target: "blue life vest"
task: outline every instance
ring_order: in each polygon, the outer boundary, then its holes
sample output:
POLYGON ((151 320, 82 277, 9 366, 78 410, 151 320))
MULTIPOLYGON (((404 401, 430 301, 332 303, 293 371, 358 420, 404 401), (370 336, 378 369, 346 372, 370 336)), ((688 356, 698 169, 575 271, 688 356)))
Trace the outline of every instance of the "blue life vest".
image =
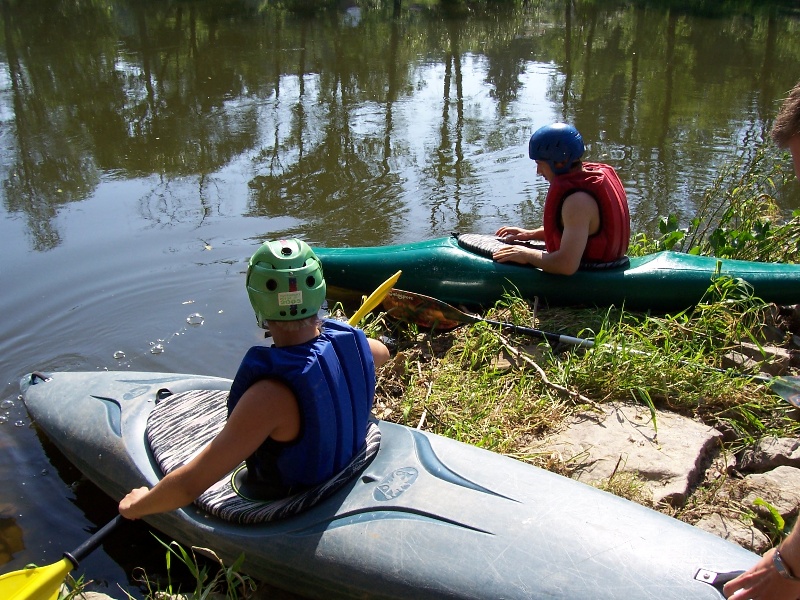
POLYGON ((304 344, 285 347, 253 346, 246 354, 233 381, 228 399, 228 415, 232 412, 241 397, 250 386, 262 379, 278 379, 291 388, 298 402, 302 423, 299 438, 289 443, 281 443, 268 439, 248 461, 248 470, 279 476, 281 484, 287 488, 312 486, 327 480, 344 468, 364 444, 375 391, 375 366, 370 348, 364 332, 339 321, 329 320, 323 323, 320 336, 304 344), (274 462, 274 465, 262 465, 258 462, 274 462))

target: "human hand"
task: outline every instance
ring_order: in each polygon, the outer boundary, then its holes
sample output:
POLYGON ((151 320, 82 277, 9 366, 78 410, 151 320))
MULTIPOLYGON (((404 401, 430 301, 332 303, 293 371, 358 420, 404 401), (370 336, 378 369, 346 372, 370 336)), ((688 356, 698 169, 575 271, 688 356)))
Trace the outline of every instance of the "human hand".
POLYGON ((146 487, 142 487, 131 490, 120 502, 118 508, 120 514, 127 519, 138 519, 141 515, 135 508, 138 502, 148 494, 150 490, 146 487))
POLYGON ((722 591, 729 600, 800 600, 800 581, 795 581, 782 577, 775 568, 773 564, 773 557, 775 550, 773 549, 764 554, 762 558, 752 567, 741 575, 725 584, 722 591))
POLYGON ((541 257, 541 251, 531 249, 524 246, 505 246, 493 252, 492 259, 501 263, 512 262, 520 264, 536 264, 535 259, 537 254, 541 257))
POLYGON ((502 238, 507 241, 511 241, 521 239, 522 234, 527 233, 527 230, 519 227, 508 226, 504 226, 497 230, 495 236, 502 238))

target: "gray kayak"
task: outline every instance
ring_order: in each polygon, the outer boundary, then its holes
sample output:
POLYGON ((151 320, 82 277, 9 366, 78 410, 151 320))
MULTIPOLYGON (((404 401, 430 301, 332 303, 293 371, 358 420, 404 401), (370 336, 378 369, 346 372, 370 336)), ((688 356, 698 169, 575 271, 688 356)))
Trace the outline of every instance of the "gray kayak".
MULTIPOLYGON (((309 598, 454 598, 497 599, 582 598, 628 600, 651 599, 722 599, 721 584, 759 560, 757 556, 736 545, 663 514, 573 480, 477 447, 400 425, 379 421, 380 447, 370 463, 334 493, 303 512, 277 520, 255 524, 240 524, 214 517, 195 505, 145 519, 150 525, 184 544, 212 548, 229 565, 244 552, 244 571, 258 579, 309 598)), ((79 470, 116 501, 134 487, 155 484, 162 475, 146 437, 146 419, 164 393, 229 389, 231 380, 197 375, 125 372, 59 372, 30 374, 20 381, 25 404, 35 423, 79 470)))

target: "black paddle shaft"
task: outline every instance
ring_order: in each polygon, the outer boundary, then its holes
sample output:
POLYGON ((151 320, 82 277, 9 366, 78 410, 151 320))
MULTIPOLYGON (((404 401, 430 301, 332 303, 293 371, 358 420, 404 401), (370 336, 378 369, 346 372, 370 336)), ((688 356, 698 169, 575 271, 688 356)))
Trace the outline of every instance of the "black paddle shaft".
POLYGON ((525 333, 537 337, 543 338, 552 344, 562 343, 590 348, 594 346, 594 342, 591 340, 553 333, 511 323, 503 322, 477 317, 475 321, 482 321, 490 324, 500 326, 521 333, 525 333))
POLYGON ((432 297, 417 293, 396 289, 391 289, 384 302, 388 309, 388 314, 414 322, 420 322, 420 317, 424 317, 424 322, 447 321, 465 323, 485 322, 494 325, 547 340, 552 345, 562 343, 589 348, 594 347, 594 342, 591 340, 544 331, 511 323, 492 320, 466 313, 445 302, 432 297))
POLYGON ((80 561, 96 549, 106 536, 120 524, 123 518, 121 515, 118 515, 105 525, 82 544, 71 552, 65 552, 63 556, 71 561, 76 569, 79 565, 80 561))

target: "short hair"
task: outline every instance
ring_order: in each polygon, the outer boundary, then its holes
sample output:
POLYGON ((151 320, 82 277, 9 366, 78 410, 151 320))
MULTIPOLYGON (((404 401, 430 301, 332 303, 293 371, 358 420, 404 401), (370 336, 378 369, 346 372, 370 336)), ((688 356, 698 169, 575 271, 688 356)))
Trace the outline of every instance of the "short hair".
POLYGON ((800 80, 790 92, 788 96, 783 102, 774 122, 771 132, 771 136, 774 142, 781 148, 786 148, 793 137, 800 134, 800 80))
POLYGON ((279 329, 283 331, 297 331, 310 326, 317 326, 321 325, 322 321, 316 314, 309 317, 292 321, 281 321, 267 320, 266 322, 270 331, 278 330, 279 329))

